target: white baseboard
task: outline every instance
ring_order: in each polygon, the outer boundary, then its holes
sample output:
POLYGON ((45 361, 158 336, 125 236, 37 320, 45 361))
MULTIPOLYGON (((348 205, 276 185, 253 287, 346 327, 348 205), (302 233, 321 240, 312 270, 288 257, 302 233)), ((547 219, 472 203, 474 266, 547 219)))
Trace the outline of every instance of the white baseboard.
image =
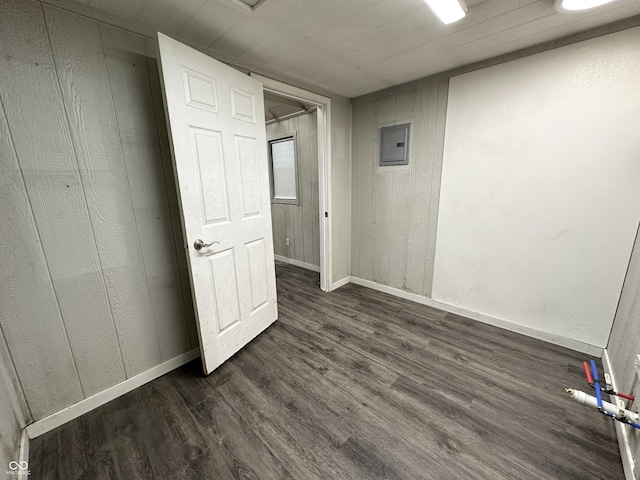
POLYGON ((384 285, 371 281, 352 276, 350 280, 353 283, 370 288, 402 298, 433 307, 451 313, 459 315, 504 329, 568 348, 583 353, 600 358, 602 355, 603 348, 578 341, 570 338, 539 330, 515 323, 511 321, 471 310, 458 306, 432 299, 396 288, 384 285))
POLYGON ((278 255, 274 255, 275 260, 276 260, 296 266, 310 270, 316 272, 320 273, 320 267, 312 264, 307 263, 286 257, 278 255))
POLYGON ((183 365, 199 357, 201 349, 197 348, 165 362, 94 395, 29 425, 25 429, 30 440, 54 429, 135 389, 183 365))
POLYGON ((333 283, 328 291, 332 291, 341 287, 351 282, 351 278, 352 277, 348 276, 333 283))
POLYGON ((19 470, 17 478, 19 480, 28 480, 31 473, 28 467, 29 459, 29 438, 27 434, 26 429, 23 429, 21 433, 19 449, 19 454, 18 463, 24 465, 23 462, 25 462, 27 466, 27 470, 19 470))
MULTIPOLYGON (((635 463, 629 439, 629 427, 617 421, 614 421, 625 477, 628 480, 633 480, 635 479, 634 475, 635 463)), ((605 373, 609 374, 611 381, 611 385, 614 391, 617 391, 618 387, 617 386, 613 369, 607 349, 604 349, 602 359, 603 367, 605 373)), ((616 405, 618 404, 618 398, 614 396, 610 396, 610 402, 616 405)))

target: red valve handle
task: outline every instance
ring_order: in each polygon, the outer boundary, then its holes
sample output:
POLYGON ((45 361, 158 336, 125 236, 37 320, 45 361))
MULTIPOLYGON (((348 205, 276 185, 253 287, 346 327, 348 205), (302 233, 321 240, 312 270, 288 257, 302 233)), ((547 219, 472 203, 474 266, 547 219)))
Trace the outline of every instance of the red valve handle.
POLYGON ((627 399, 628 400, 634 401, 635 399, 635 397, 633 396, 621 393, 617 393, 617 396, 623 398, 627 399))
MULTIPOLYGON (((593 379, 592 375, 591 370, 588 363, 585 361, 583 361, 583 366, 585 374, 587 381, 590 386, 593 386, 593 379)), ((634 396, 621 393, 616 393, 611 391, 607 393, 611 393, 619 397, 629 400, 634 401, 635 397, 634 396)), ((605 391, 604 389, 601 390, 605 391)))
POLYGON ((583 365, 585 373, 587 380, 587 381, 591 386, 593 383, 593 379, 591 373, 590 368, 587 362, 585 361, 583 361, 583 365))

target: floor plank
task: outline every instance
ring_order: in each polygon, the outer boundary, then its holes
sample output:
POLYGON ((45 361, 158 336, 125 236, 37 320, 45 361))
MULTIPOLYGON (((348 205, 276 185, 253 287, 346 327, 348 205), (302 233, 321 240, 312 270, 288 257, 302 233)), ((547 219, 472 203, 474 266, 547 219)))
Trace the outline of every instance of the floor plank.
POLYGON ((564 386, 584 387, 581 365, 583 354, 351 284, 327 294, 318 289, 319 274, 278 262, 277 273, 280 319, 210 376, 204 378, 197 360, 31 442, 30 468, 35 479, 369 479, 602 479, 624 479, 613 424, 608 419, 572 402, 564 392, 564 386))

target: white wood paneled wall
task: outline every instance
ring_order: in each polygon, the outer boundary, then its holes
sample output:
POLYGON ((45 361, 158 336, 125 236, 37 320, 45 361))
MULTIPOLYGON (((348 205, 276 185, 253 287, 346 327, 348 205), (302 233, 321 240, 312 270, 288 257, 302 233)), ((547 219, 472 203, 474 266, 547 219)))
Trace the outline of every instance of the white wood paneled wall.
MULTIPOLYGON (((640 353, 640 230, 638 230, 633 250, 607 348, 618 390, 622 392, 633 392, 637 399, 640 394, 640 383, 636 379, 636 374, 634 366, 634 361, 640 353)), ((640 473, 640 430, 627 428, 630 447, 636 467, 636 472, 640 473)))
POLYGON ((2 230, 0 287, 3 293, 0 315, 9 350, 35 421, 198 346, 185 261, 153 40, 32 0, 0 0, 0 102, 0 163, 2 183, 0 211, 2 230))
POLYGON ((271 204, 275 254, 319 267, 320 263, 320 257, 318 171, 318 155, 317 112, 308 114, 271 124, 267 126, 267 139, 293 132, 297 132, 297 149, 299 173, 298 177, 300 201, 299 205, 275 203, 271 204), (290 239, 290 245, 286 247, 285 238, 290 239))
POLYGON ((19 461, 21 431, 26 425, 29 415, 13 365, 2 330, 0 330, 0 412, 3 412, 0 416, 0 468, 6 469, 11 461, 19 461))
POLYGON ((619 390, 625 392, 631 388, 635 375, 634 363, 635 355, 640 354, 640 229, 636 237, 634 247, 624 283, 607 348, 615 374, 619 390))
POLYGON ((398 93, 360 102, 356 98, 353 102, 352 185, 352 223, 351 260, 352 276, 429 297, 431 296, 440 181, 442 163, 448 80, 442 80, 398 93), (378 167, 380 127, 411 122, 409 166, 378 167))
POLYGON ((330 197, 331 195, 330 213, 332 253, 332 283, 340 282, 350 275, 351 269, 351 179, 352 172, 351 153, 351 142, 352 138, 351 127, 351 104, 335 99, 332 101, 331 122, 331 150, 332 154, 330 179, 331 183, 330 197))

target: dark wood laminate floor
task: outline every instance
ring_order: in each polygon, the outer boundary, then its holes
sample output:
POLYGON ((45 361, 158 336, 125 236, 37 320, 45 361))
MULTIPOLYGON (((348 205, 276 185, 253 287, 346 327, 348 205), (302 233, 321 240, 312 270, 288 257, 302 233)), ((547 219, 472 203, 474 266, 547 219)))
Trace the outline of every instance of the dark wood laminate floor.
POLYGON ((563 391, 564 386, 583 386, 581 354, 351 284, 327 295, 318 289, 318 274, 280 263, 277 268, 280 320, 209 377, 202 376, 199 359, 31 442, 31 479, 348 479, 608 479, 624 479, 612 421, 572 402, 563 391))

